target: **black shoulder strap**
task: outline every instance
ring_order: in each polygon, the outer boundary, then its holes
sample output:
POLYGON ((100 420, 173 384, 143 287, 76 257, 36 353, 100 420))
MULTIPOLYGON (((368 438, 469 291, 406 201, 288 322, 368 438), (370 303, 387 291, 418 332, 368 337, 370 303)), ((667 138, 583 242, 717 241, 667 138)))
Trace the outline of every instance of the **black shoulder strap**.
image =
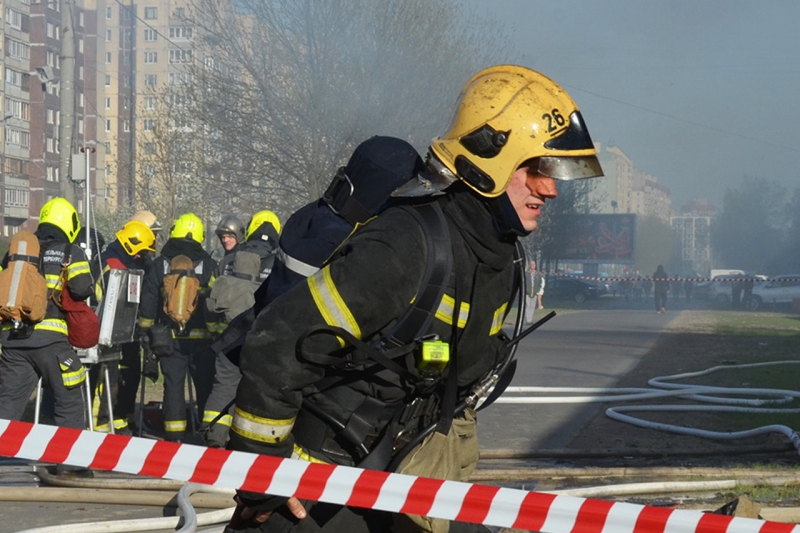
POLYGON ((427 257, 426 268, 420 288, 412 304, 404 315, 382 339, 383 344, 389 343, 399 346, 408 344, 427 331, 435 315, 436 311, 449 282, 453 258, 447 222, 437 201, 416 206, 403 208, 412 215, 422 228, 426 238, 427 248, 427 257))

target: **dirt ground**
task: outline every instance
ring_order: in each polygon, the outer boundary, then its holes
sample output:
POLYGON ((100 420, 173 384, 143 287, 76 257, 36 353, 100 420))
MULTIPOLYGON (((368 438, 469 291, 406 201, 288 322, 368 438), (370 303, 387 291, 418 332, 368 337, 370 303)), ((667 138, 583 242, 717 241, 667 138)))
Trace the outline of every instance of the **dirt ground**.
MULTIPOLYGON (((800 355, 800 342, 797 337, 773 337, 721 335, 717 333, 713 316, 703 311, 685 310, 680 315, 636 368, 619 383, 617 387, 647 387, 648 380, 657 377, 696 372, 722 365, 731 365, 791 359, 800 355)), ((765 452, 775 457, 789 453, 795 463, 797 455, 787 438, 779 433, 734 440, 717 440, 681 435, 639 427, 611 419, 605 415, 605 406, 583 429, 567 449, 610 453, 616 455, 629 452, 633 455, 650 455, 681 464, 691 458, 707 455, 703 463, 718 463, 726 457, 740 457, 749 452, 765 452)), ((723 413, 633 413, 647 420, 722 432, 742 430, 752 426, 755 417, 723 413)), ((676 382, 733 387, 756 387, 759 385, 748 383, 748 370, 727 371, 676 382)), ((623 405, 664 403, 673 404, 698 403, 674 399, 660 401, 628 402, 623 405)), ((785 366, 774 367, 774 372, 788 372, 785 366)))

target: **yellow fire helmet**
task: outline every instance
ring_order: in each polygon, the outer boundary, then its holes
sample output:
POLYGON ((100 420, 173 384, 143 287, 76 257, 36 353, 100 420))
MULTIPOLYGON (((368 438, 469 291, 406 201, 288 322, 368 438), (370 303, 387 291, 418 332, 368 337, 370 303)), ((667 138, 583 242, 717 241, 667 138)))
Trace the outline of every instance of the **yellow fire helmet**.
POLYGON ((76 209, 68 200, 62 197, 56 197, 45 203, 40 212, 39 219, 39 223, 46 223, 51 224, 61 229, 66 235, 70 243, 74 241, 80 230, 81 226, 76 209))
POLYGON ((437 159, 454 174, 482 196, 497 197, 505 191, 514 172, 527 161, 538 158, 538 173, 560 180, 597 177, 603 173, 596 155, 596 151, 578 108, 569 95, 556 83, 542 74, 524 67, 512 65, 498 65, 486 69, 473 76, 462 89, 453 118, 445 134, 433 140, 430 148, 437 159))
POLYGON ((173 224, 170 233, 170 239, 191 239, 201 244, 204 242, 204 225, 201 219, 193 213, 187 213, 178 217, 173 224))
POLYGON ((138 221, 142 222, 148 226, 154 233, 161 231, 162 227, 160 223, 159 223, 155 214, 149 211, 145 210, 138 210, 130 219, 130 221, 138 221))
POLYGON ((263 210, 254 214, 248 223, 245 233, 245 240, 248 240, 251 235, 260 227, 265 223, 270 223, 278 234, 280 234, 281 226, 280 222, 276 214, 269 210, 263 210))
POLYGON ((116 236, 122 246, 128 255, 135 256, 139 253, 144 250, 155 252, 155 235, 151 228, 144 222, 136 220, 131 220, 124 225, 122 229, 117 232, 116 236))

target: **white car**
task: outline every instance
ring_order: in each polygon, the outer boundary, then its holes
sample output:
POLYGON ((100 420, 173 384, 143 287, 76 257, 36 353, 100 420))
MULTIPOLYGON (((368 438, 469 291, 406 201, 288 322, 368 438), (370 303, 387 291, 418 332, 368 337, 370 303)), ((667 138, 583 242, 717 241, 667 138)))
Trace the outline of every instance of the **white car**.
POLYGON ((773 277, 766 282, 756 284, 752 292, 752 296, 746 304, 749 310, 757 310, 766 305, 773 304, 792 304, 793 300, 800 299, 800 274, 794 275, 785 275, 773 277))

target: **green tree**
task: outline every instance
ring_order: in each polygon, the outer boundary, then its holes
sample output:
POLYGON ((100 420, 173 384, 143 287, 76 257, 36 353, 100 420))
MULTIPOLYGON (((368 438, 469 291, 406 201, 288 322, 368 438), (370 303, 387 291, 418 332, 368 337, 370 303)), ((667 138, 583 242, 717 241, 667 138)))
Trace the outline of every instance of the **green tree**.
POLYGON ((769 272, 771 263, 781 256, 784 249, 786 232, 788 225, 786 204, 787 192, 785 187, 776 181, 757 177, 745 176, 740 187, 727 187, 723 196, 722 210, 712 226, 711 232, 712 246, 716 268, 737 268, 753 272, 764 273, 769 272))

